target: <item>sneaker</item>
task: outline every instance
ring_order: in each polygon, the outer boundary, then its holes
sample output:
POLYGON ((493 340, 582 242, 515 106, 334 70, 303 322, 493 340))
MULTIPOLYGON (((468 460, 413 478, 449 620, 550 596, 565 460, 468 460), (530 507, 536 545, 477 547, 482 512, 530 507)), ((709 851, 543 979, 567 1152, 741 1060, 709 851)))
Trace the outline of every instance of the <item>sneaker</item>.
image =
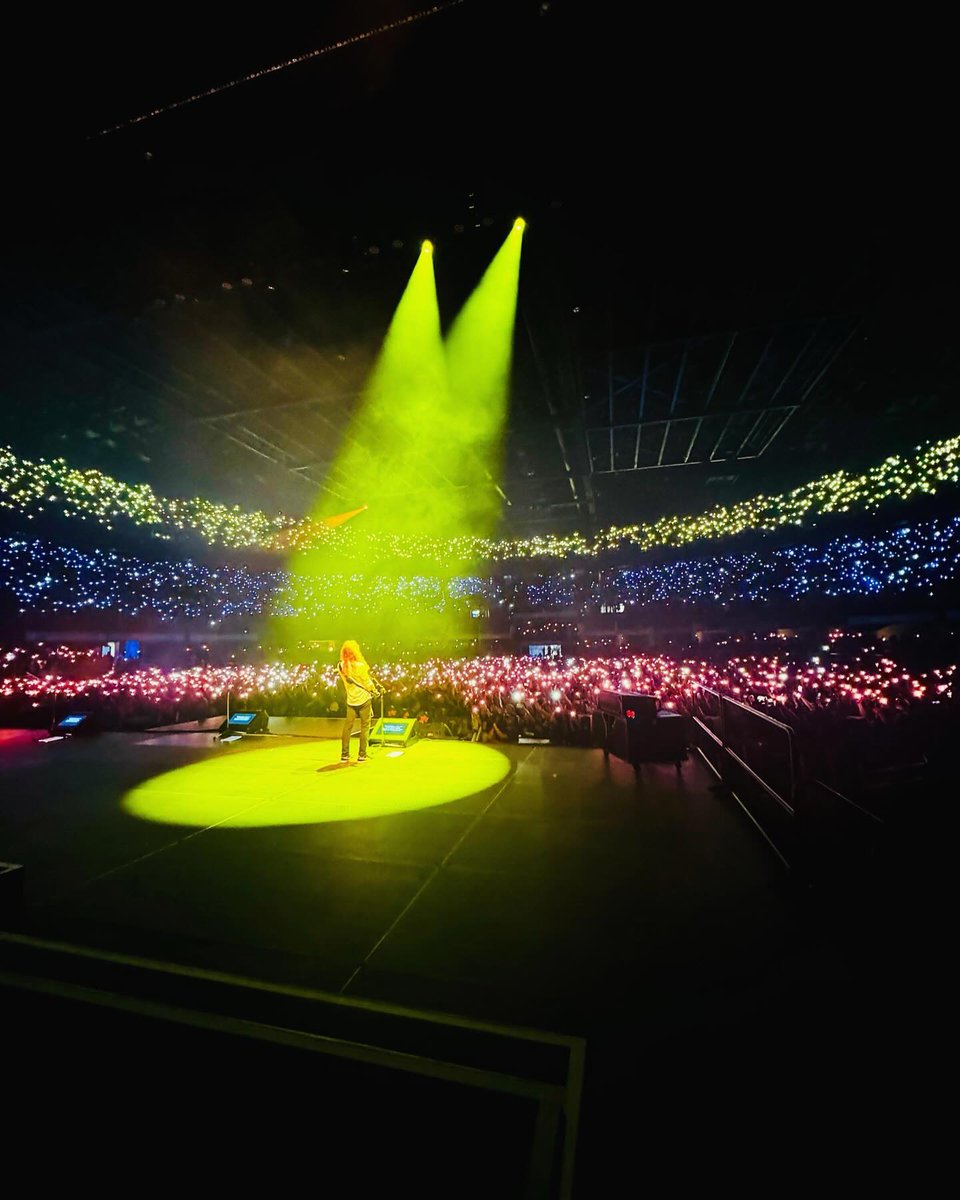
POLYGON ((350 761, 349 756, 350 755, 342 755, 340 759, 341 763, 346 763, 350 761))
POLYGON ((358 756, 357 762, 363 762, 367 761, 367 756, 364 754, 362 754, 358 756))

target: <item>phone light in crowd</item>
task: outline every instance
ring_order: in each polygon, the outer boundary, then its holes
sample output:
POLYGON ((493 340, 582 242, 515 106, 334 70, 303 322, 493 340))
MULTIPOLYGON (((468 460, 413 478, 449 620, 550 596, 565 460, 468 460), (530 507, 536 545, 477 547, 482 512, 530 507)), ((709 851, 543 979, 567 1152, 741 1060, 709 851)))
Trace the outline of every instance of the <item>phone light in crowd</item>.
POLYGON ((514 690, 511 694, 511 698, 514 703, 518 703, 522 701, 524 697, 524 693, 520 690, 514 690))
POLYGON ((557 689, 553 689, 550 693, 550 700, 557 701, 561 699, 562 693, 557 689))

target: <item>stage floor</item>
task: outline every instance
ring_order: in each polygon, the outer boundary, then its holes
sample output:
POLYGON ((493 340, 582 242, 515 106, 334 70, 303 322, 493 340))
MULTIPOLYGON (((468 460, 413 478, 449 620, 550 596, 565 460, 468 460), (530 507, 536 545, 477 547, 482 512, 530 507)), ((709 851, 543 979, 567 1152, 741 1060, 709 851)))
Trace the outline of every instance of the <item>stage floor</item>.
POLYGON ((43 937, 253 978, 587 1037, 589 1097, 628 1085, 633 1099, 585 1131, 585 1142, 608 1153, 624 1112, 636 1114, 640 1087, 680 1102, 692 1077, 718 1101, 725 1071, 745 1071, 745 1045, 752 1046, 756 1070, 817 1000, 850 985, 853 970, 836 939, 798 916, 778 863, 733 802, 709 789, 711 778, 699 762, 634 769, 591 750, 540 745, 491 747, 426 741, 399 755, 341 768, 337 742, 269 737, 221 747, 206 735, 115 735, 38 745, 35 734, 9 732, 1 740, 0 859, 26 864, 26 931, 43 937))
POLYGON ((777 864, 738 812, 706 789, 710 779, 694 761, 678 776, 673 766, 645 766, 639 785, 631 768, 594 751, 548 746, 487 746, 425 741, 396 756, 341 767, 337 742, 263 737, 221 747, 205 735, 115 735, 42 745, 27 737, 3 744, 5 793, 0 814, 0 857, 26 865, 27 919, 32 927, 94 945, 319 987, 462 1011, 541 1027, 568 1028, 622 999, 618 979, 643 974, 644 1006, 670 1002, 676 973, 692 966, 728 977, 745 953, 756 967, 767 949, 775 954, 785 912, 777 864))

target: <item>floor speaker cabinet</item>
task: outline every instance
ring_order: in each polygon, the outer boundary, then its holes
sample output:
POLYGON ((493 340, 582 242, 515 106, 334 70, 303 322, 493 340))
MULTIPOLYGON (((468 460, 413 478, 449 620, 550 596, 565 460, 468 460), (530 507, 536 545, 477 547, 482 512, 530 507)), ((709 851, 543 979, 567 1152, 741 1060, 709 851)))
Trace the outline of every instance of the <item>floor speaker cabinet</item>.
POLYGON ((405 746, 416 740, 419 735, 418 720, 411 718, 392 718, 386 717, 376 721, 369 735, 369 742, 374 745, 382 745, 405 746))
POLYGON ((633 723, 641 723, 655 720, 658 711, 656 697, 649 695, 620 692, 602 691, 598 697, 598 711, 608 716, 622 716, 626 720, 633 723))
POLYGON ((241 735, 267 733, 269 729, 269 718, 266 710, 236 710, 220 725, 219 732, 221 736, 230 735, 241 735))
POLYGON ((606 693, 606 702, 596 716, 602 722, 605 736, 602 745, 606 756, 611 754, 637 767, 644 762, 672 762, 679 766, 687 756, 688 724, 685 715, 657 709, 655 697, 625 693, 606 693))
POLYGON ((95 713, 82 711, 68 713, 56 723, 55 729, 58 734, 76 737, 83 737, 94 736, 100 732, 100 723, 95 713))
POLYGON ((678 765, 686 758, 689 739, 689 726, 687 718, 682 714, 660 710, 654 722, 652 730, 652 747, 653 757, 658 761, 674 762, 678 765))

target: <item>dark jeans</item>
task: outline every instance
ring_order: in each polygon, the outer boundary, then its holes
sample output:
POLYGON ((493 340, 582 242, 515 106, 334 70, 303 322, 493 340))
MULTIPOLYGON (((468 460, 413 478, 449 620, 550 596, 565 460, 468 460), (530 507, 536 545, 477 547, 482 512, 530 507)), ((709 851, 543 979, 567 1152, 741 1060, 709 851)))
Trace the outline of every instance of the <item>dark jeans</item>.
POLYGON ((360 706, 347 705, 346 715, 342 732, 342 756, 348 756, 350 739, 356 718, 360 719, 360 756, 366 756, 369 727, 371 718, 372 702, 369 700, 360 706))

